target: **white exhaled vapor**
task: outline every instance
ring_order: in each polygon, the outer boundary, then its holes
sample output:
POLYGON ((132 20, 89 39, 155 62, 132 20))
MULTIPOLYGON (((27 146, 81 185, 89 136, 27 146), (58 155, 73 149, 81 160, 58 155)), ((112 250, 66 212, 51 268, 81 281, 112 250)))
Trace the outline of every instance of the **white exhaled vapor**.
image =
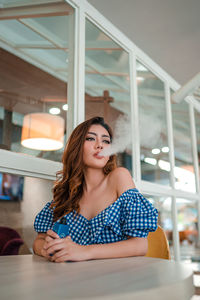
POLYGON ((131 144, 131 121, 130 116, 126 114, 127 115, 122 115, 117 119, 115 123, 113 140, 111 146, 105 149, 99 153, 99 156, 110 156, 117 153, 121 153, 125 151, 131 144))
MULTIPOLYGON (((150 150, 157 146, 161 143, 162 145, 162 136, 165 132, 164 123, 162 119, 155 116, 153 117, 146 112, 143 112, 139 124, 139 128, 140 146, 150 150)), ((121 153, 127 150, 131 151, 131 139, 135 137, 131 132, 131 118, 130 114, 126 114, 119 116, 115 123, 113 140, 111 146, 105 149, 99 153, 99 156, 110 156, 117 153, 121 153)), ((135 142, 133 139, 133 143, 135 142)))

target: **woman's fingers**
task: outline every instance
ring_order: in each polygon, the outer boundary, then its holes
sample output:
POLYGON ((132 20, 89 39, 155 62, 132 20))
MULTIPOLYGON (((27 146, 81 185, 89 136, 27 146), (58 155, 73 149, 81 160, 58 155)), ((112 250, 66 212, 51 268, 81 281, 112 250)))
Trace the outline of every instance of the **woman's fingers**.
POLYGON ((47 237, 45 238, 45 242, 43 248, 46 253, 47 258, 52 261, 60 260, 57 262, 66 261, 66 254, 68 258, 69 257, 69 253, 68 253, 71 246, 70 245, 74 244, 70 236, 66 236, 68 237, 62 239, 58 237, 59 238, 52 238, 53 234, 51 230, 50 230, 46 233, 48 233, 47 237))
POLYGON ((46 250, 48 254, 51 254, 62 249, 63 249, 64 246, 63 243, 57 243, 53 245, 46 250))
POLYGON ((69 256, 70 255, 65 254, 67 255, 64 255, 60 257, 55 259, 56 264, 57 263, 60 263, 70 261, 72 261, 69 256))
POLYGON ((46 258, 50 257, 49 256, 46 251, 47 250, 42 249, 41 251, 41 255, 46 258))
POLYGON ((57 239, 53 239, 49 240, 49 242, 45 240, 45 242, 43 247, 46 251, 47 250, 53 246, 57 244, 63 243, 61 242, 63 241, 59 238, 55 238, 57 239))
POLYGON ((51 237, 49 236, 46 236, 45 240, 47 243, 53 241, 51 240, 55 240, 51 237))
POLYGON ((53 238, 59 238, 59 235, 52 230, 48 230, 47 233, 47 235, 53 238))
POLYGON ((63 255, 64 256, 68 255, 67 249, 63 249, 59 251, 58 251, 55 253, 54 254, 51 259, 52 261, 56 261, 57 263, 57 260, 64 261, 66 260, 63 259, 63 255))

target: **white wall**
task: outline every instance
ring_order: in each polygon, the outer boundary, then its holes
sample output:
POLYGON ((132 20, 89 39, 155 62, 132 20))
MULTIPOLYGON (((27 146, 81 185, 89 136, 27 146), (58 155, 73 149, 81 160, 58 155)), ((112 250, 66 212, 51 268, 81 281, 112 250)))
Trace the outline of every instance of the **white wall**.
POLYGON ((51 189, 52 191, 53 182, 49 180, 47 180, 36 178, 25 177, 24 186, 24 193, 23 200, 21 204, 21 211, 23 223, 22 230, 22 234, 26 244, 30 250, 31 246, 32 248, 33 241, 37 234, 34 230, 33 226, 35 217, 37 214, 44 206, 47 202, 52 200, 52 194, 51 189))
POLYGON ((25 227, 32 226, 36 215, 42 208, 47 202, 52 200, 52 194, 51 190, 53 185, 52 181, 36 178, 25 177, 24 182, 24 191, 23 200, 21 204, 21 209, 23 216, 23 227, 25 227))

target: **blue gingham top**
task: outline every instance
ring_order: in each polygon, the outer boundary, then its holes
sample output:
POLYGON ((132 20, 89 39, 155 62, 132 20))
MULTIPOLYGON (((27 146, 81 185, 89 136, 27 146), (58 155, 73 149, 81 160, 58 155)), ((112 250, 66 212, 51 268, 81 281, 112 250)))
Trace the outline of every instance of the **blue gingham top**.
MULTIPOLYGON (((129 189, 122 194, 117 200, 93 218, 89 220, 79 213, 76 217, 73 211, 65 215, 66 220, 69 227, 69 233, 73 241, 81 245, 100 244, 116 242, 128 239, 128 236, 135 237, 147 237, 149 231, 155 231, 157 227, 157 221, 158 213, 151 203, 141 195, 137 189, 129 189)), ((53 227, 53 210, 50 208, 51 202, 48 202, 45 206, 35 218, 34 227, 37 232, 46 232, 53 227)))

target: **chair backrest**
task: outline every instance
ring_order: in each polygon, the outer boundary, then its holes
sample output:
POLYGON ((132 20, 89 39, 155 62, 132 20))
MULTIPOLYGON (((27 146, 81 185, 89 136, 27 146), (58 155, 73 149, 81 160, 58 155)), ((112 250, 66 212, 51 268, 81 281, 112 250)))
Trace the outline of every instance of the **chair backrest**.
POLYGON ((0 227, 0 255, 17 255, 19 251, 20 246, 24 244, 24 243, 17 231, 11 228, 7 227, 0 227))
POLYGON ((156 231, 155 232, 151 232, 149 233, 147 238, 148 242, 148 250, 146 256, 149 257, 159 258, 166 259, 170 259, 170 253, 168 241, 165 233, 163 229, 158 225, 158 227, 156 231))

